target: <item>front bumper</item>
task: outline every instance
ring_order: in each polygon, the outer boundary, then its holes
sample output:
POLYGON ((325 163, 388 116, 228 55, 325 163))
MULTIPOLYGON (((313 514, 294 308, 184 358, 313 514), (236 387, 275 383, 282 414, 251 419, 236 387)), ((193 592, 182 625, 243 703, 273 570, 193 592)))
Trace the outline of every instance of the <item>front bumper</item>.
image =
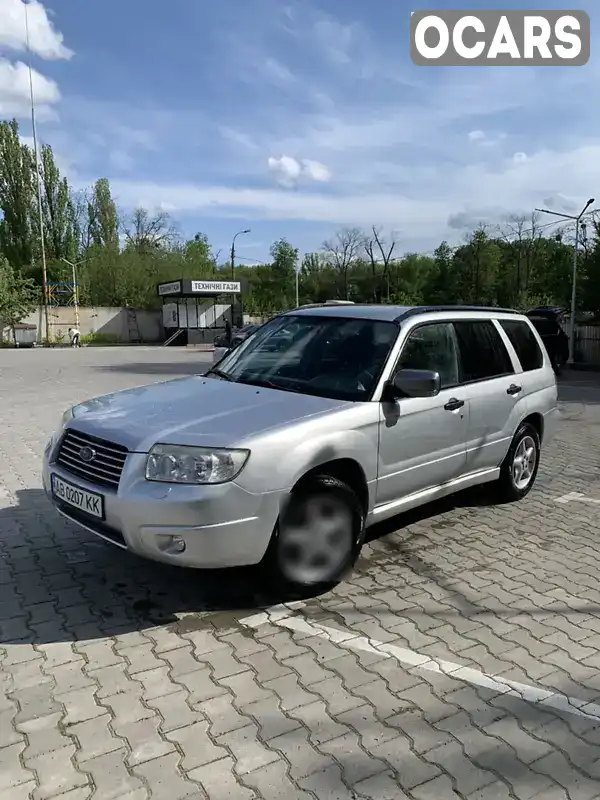
POLYGON ((146 456, 142 454, 128 454, 117 492, 87 482, 51 461, 51 448, 47 447, 43 464, 43 485, 47 496, 62 516, 108 541, 146 558, 187 567, 216 568, 251 565, 259 563, 267 549, 277 518, 283 496, 281 492, 253 495, 233 482, 220 485, 194 486, 165 484, 146 481, 144 477, 146 456), (52 472, 77 487, 104 496, 105 518, 102 522, 58 500, 51 492, 50 476, 52 472), (183 540, 186 548, 181 552, 175 551, 173 536, 183 540))

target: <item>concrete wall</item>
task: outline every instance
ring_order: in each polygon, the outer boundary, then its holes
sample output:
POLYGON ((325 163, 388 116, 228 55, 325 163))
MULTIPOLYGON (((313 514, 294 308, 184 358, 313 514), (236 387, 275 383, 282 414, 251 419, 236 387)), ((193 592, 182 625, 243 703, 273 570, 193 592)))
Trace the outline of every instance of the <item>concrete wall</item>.
MULTIPOLYGON (((140 309, 130 309, 115 307, 79 307, 79 329, 82 336, 95 334, 125 343, 139 339, 145 342, 158 342, 164 340, 164 333, 160 311, 151 311, 140 309)), ((68 329, 75 326, 75 315, 73 307, 50 307, 48 311, 50 332, 50 339, 55 340, 63 336, 66 342, 68 339, 68 329)), ((41 306, 37 311, 22 320, 22 322, 36 325, 38 329, 38 339, 45 338, 45 322, 43 309, 41 306)))

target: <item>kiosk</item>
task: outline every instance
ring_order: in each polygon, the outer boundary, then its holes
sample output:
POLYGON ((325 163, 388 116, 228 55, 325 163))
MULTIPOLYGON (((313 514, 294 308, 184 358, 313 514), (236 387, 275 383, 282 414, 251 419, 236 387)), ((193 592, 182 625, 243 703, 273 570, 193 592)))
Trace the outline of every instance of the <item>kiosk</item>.
POLYGON ((212 344, 216 336, 224 332, 227 320, 232 327, 241 327, 243 323, 243 281, 237 281, 180 279, 172 282, 162 283, 157 286, 157 292, 162 301, 162 316, 165 333, 165 344, 212 344))

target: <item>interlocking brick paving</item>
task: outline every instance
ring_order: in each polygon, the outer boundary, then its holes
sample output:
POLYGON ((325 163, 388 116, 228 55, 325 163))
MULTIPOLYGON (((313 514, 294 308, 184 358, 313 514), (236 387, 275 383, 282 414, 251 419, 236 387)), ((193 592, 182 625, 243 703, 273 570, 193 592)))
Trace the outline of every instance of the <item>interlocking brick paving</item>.
POLYGON ((137 559, 73 527, 54 512, 41 492, 39 470, 44 443, 66 407, 90 396, 205 369, 206 355, 172 348, 83 348, 79 350, 0 351, 0 792, 2 800, 158 799, 353 798, 432 800, 522 798, 589 800, 600 796, 600 539, 600 491, 600 376, 575 373, 561 380, 562 416, 557 439, 545 449, 537 487, 522 503, 495 507, 484 490, 461 495, 374 529, 352 576, 329 594, 285 607, 262 595, 251 570, 220 572, 183 571, 137 559), (585 498, 557 504, 556 499, 575 491, 585 498))

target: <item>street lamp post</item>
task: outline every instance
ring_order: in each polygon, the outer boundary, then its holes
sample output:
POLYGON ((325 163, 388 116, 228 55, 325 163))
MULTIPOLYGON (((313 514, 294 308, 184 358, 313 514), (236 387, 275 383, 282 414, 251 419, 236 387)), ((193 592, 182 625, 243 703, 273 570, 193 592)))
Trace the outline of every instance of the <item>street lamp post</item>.
POLYGON ((231 273, 232 281, 235 277, 235 244, 236 238, 240 235, 248 234, 251 232, 249 228, 238 232, 234 235, 232 242, 231 251, 231 273))
POLYGON ((79 300, 77 278, 77 268, 89 259, 85 259, 78 262, 74 263, 63 257, 61 260, 72 268, 72 278, 74 293, 74 299, 75 321, 76 327, 79 328, 79 300))
POLYGON ((569 220, 575 221, 575 242, 573 254, 572 281, 571 306, 569 328, 569 350, 568 365, 574 364, 575 346, 575 324, 576 302, 577 262, 578 257, 580 224, 583 216, 595 201, 595 198, 590 198, 578 215, 570 215, 542 208, 536 208, 535 211, 548 214, 569 220))
MULTIPOLYGON (((239 235, 243 235, 251 233, 250 229, 246 229, 237 232, 234 236, 232 241, 231 250, 231 275, 232 281, 235 280, 235 243, 236 239, 239 235)), ((231 313, 231 323, 232 329, 234 324, 234 317, 233 298, 232 296, 231 313)), ((242 322, 243 325, 243 319, 242 322)))

